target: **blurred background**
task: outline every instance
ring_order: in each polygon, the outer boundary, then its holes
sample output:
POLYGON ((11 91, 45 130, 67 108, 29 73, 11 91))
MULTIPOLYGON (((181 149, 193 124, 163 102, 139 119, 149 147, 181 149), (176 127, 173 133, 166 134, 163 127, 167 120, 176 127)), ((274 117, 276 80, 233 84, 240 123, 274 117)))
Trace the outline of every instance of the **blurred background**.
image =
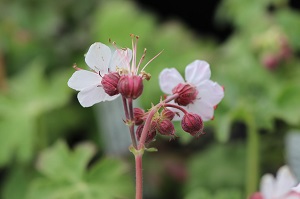
POLYGON ((146 109, 151 107, 151 103, 157 103, 162 95, 158 83, 158 75, 164 68, 175 67, 183 74, 186 65, 199 58, 211 63, 212 79, 225 87, 225 96, 215 112, 215 119, 205 123, 205 136, 195 139, 182 131, 179 124, 175 123, 178 138, 170 141, 168 137, 159 136, 150 146, 158 148, 158 152, 144 154, 144 199, 242 199, 259 190, 260 177, 266 173, 276 174, 279 167, 286 164, 290 166, 295 176, 300 180, 300 49, 300 6, 298 0, 229 0, 169 2, 135 0, 89 0, 83 1, 65 0, 61 1, 31 0, 0 0, 0 199, 116 199, 134 198, 134 158, 128 150, 130 143, 129 134, 122 120, 124 116, 120 101, 107 102, 88 108, 81 107, 77 100, 77 93, 66 85, 74 71, 73 64, 86 69, 84 55, 92 43, 99 41, 108 45, 110 39, 123 47, 131 47, 130 33, 139 35, 138 58, 147 47, 146 63, 159 52, 164 52, 146 68, 153 78, 145 84, 144 94, 134 105, 146 109))

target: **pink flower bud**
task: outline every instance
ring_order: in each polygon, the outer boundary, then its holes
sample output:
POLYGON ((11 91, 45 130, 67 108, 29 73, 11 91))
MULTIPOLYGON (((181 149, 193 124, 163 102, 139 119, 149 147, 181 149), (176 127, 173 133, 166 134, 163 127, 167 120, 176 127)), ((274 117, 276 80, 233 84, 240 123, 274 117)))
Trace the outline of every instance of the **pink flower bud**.
POLYGON ((122 75, 120 79, 118 85, 118 89, 122 96, 123 96, 126 98, 130 98, 135 99, 139 97, 142 94, 143 90, 143 84, 142 77, 135 75, 122 75))
POLYGON ((160 121, 157 126, 157 130, 160 134, 165 135, 174 135, 175 129, 173 124, 170 120, 166 119, 161 121, 160 121))
POLYGON ((186 113, 183 117, 181 123, 182 129, 187 132, 193 136, 198 137, 202 134, 203 134, 203 130, 204 126, 202 118, 199 115, 191 113, 186 113))
POLYGON ((107 94, 111 96, 119 94, 119 92, 117 88, 120 77, 120 75, 116 72, 112 72, 114 73, 109 73, 104 75, 101 81, 103 88, 107 94))
POLYGON ((144 122, 144 118, 145 112, 143 109, 139 108, 134 108, 133 111, 135 125, 140 125, 144 122))
POLYGON ((169 109, 165 108, 164 108, 161 113, 161 117, 164 119, 172 120, 175 116, 175 113, 169 109))
MULTIPOLYGON (((150 132, 149 130, 148 132, 145 143, 147 143, 145 144, 152 142, 156 135, 156 132, 155 128, 151 128, 150 132)), ((136 136, 138 141, 139 141, 144 127, 144 124, 140 125, 139 125, 136 130, 136 136)))
POLYGON ((179 105, 185 106, 191 103, 193 103, 196 98, 198 94, 198 92, 196 88, 189 84, 184 84, 180 83, 172 90, 173 94, 174 94, 178 93, 179 95, 180 96, 175 99, 175 102, 179 105))
POLYGON ((277 68, 279 64, 280 61, 277 55, 268 54, 270 55, 265 55, 262 60, 262 64, 265 65, 263 66, 269 70, 273 70, 277 68))

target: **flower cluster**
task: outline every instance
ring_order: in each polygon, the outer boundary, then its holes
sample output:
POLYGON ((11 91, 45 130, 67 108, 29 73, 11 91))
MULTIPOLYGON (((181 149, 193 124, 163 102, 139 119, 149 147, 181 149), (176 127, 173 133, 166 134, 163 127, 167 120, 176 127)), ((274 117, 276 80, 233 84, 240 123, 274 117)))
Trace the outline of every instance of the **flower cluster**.
MULTIPOLYGON (((85 60, 90 69, 89 71, 81 69, 75 66, 76 70, 69 80, 68 85, 79 92, 77 96, 80 103, 83 107, 89 107, 100 102, 113 100, 122 95, 123 103, 126 119, 123 120, 129 127, 133 143, 137 141, 146 144, 152 141, 158 133, 165 136, 176 137, 173 121, 181 120, 182 129, 191 135, 197 137, 203 134, 203 122, 213 119, 214 111, 224 96, 224 88, 217 83, 210 80, 211 73, 209 64, 201 60, 197 60, 189 64, 185 70, 185 81, 175 68, 168 69, 164 69, 159 76, 159 83, 162 91, 169 96, 158 104, 152 107, 147 111, 140 108, 132 108, 132 101, 138 98, 143 93, 143 79, 149 80, 151 75, 144 71, 145 67, 155 58, 161 53, 152 58, 140 71, 140 66, 146 54, 146 50, 137 64, 136 54, 138 37, 132 34, 132 50, 128 48, 119 48, 113 43, 114 50, 99 42, 92 44, 85 56, 85 60)), ((136 147, 138 144, 132 144, 136 147)))
POLYGON ((249 199, 300 199, 300 184, 297 185, 298 182, 288 166, 286 165, 285 165, 280 168, 277 172, 276 178, 271 174, 266 174, 262 177, 260 185, 260 191, 255 193, 249 197, 251 198, 249 199))

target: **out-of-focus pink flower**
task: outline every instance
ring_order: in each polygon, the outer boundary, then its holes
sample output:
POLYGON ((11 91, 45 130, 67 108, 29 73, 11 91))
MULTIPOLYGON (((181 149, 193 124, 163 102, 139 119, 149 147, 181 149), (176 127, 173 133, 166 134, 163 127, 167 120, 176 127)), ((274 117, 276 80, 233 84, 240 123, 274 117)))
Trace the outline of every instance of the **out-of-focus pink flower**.
MULTIPOLYGON (((203 121, 212 120, 214 113, 214 107, 221 101, 224 96, 224 89, 217 83, 210 80, 211 72, 209 64, 205 61, 199 60, 195 60, 186 67, 185 72, 185 80, 175 68, 165 69, 160 73, 159 78, 160 87, 163 92, 167 94, 173 94, 177 93, 181 96, 174 101, 185 108, 189 112, 195 113, 201 116, 203 121)), ((178 117, 173 119, 179 119, 178 117)))
POLYGON ((123 49, 117 49, 113 52, 107 45, 97 42, 92 44, 89 49, 85 56, 85 60, 90 69, 91 70, 83 70, 78 68, 71 77, 68 82, 68 86, 73 89, 79 91, 77 96, 80 103, 83 107, 89 107, 97 103, 105 101, 110 101, 115 99, 120 95, 115 95, 111 96, 107 94, 103 88, 101 81, 104 76, 110 72, 115 72, 121 68, 123 68, 127 70, 130 66, 130 62, 132 57, 132 52, 129 48, 123 49))
POLYGON ((295 186, 297 185, 297 180, 287 165, 283 165, 285 166, 280 167, 278 171, 277 170, 276 178, 271 174, 266 174, 261 178, 260 187, 260 191, 250 196, 250 199, 300 199, 300 191, 299 184, 296 188, 295 186))

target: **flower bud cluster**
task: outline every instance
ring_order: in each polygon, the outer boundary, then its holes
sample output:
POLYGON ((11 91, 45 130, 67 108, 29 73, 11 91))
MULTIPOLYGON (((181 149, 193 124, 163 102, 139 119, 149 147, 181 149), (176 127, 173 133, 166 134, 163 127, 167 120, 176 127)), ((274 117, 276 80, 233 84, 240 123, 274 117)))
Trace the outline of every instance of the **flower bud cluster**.
MULTIPOLYGON (((154 140, 154 139, 158 132, 161 135, 174 137, 175 135, 175 130, 174 125, 172 122, 173 117, 174 118, 175 114, 174 112, 164 107, 160 113, 157 112, 152 119, 151 122, 148 132, 147 137, 145 143, 149 143, 154 140)), ((145 126, 145 122, 147 118, 148 114, 148 112, 146 112, 142 109, 138 108, 134 108, 134 124, 138 126, 136 132, 136 136, 139 142, 141 135, 142 131, 145 126)))
MULTIPOLYGON (((170 109, 164 107, 161 111, 156 113, 153 117, 149 128, 145 143, 149 143, 153 141, 158 133, 159 134, 165 136, 169 136, 172 138, 176 137, 175 133, 175 129, 174 125, 172 121, 177 113, 170 109)), ((183 117, 182 116, 181 125, 182 129, 189 134, 194 137, 199 137, 204 134, 203 130, 204 128, 204 124, 202 118, 198 114, 187 112, 186 111, 183 117)), ((145 126, 145 122, 148 116, 148 112, 146 112, 140 108, 134 108, 134 123, 137 127, 136 134, 138 141, 140 140, 143 129, 145 126)))

